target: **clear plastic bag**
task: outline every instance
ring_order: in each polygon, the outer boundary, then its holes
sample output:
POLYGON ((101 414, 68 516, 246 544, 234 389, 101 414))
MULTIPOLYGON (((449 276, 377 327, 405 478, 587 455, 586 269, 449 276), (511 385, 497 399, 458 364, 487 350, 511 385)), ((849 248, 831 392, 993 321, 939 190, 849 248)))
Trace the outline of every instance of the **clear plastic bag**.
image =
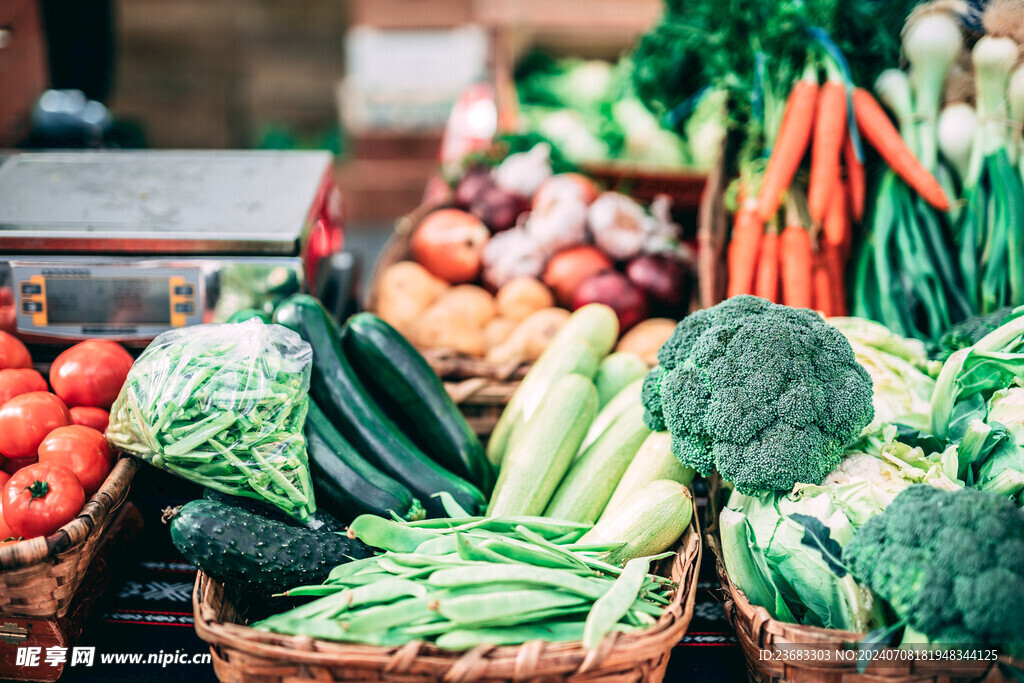
POLYGON ((157 337, 136 361, 121 392, 112 407, 107 436, 112 445, 155 466, 212 489, 267 501, 299 520, 308 521, 315 509, 303 431, 307 408, 312 348, 292 330, 253 319, 241 323, 201 325, 166 332, 157 337))

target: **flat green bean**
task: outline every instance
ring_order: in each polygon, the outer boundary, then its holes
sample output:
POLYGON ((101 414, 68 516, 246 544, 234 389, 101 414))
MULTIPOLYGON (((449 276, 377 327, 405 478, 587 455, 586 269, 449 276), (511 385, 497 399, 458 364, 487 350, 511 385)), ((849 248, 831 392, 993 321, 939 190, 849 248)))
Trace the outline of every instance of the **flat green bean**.
POLYGON ((628 562, 620 575, 607 592, 595 601, 586 619, 583 641, 585 649, 593 649, 618 621, 623 618, 637 599, 646 580, 650 562, 648 558, 636 558, 628 562))

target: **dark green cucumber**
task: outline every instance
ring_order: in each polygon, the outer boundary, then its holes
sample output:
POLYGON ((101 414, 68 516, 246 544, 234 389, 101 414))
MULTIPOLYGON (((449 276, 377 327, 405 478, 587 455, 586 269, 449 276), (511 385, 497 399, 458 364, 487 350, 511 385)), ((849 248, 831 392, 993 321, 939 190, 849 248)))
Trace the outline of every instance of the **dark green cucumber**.
POLYGON ((370 313, 359 313, 349 318, 342 331, 342 346, 350 362, 365 385, 381 405, 386 407, 406 433, 425 453, 447 469, 467 479, 488 493, 493 487, 495 476, 482 445, 437 376, 420 353, 399 333, 379 317, 370 313))
POLYGON ((310 394, 347 441, 363 456, 405 485, 422 503, 430 517, 445 516, 443 507, 434 494, 446 491, 469 513, 475 515, 487 501, 478 488, 434 462, 412 443, 372 399, 342 352, 338 327, 316 298, 306 295, 294 295, 283 302, 275 311, 274 321, 296 331, 311 345, 313 352, 310 394))
POLYGON ((216 500, 201 499, 185 504, 172 520, 170 532, 173 543, 187 560, 218 581, 233 584, 264 595, 276 593, 296 586, 322 583, 334 567, 352 560, 369 557, 373 553, 363 543, 334 532, 314 531, 264 517, 242 508, 216 500))
POLYGON ((258 319, 265 323, 271 323, 271 317, 266 312, 250 308, 245 308, 234 312, 227 320, 228 323, 236 323, 243 322, 250 319, 258 319))
POLYGON ((348 525, 338 517, 319 506, 309 522, 301 522, 289 516, 279 508, 254 498, 230 495, 213 489, 205 488, 203 495, 204 499, 216 501, 240 508, 257 515, 295 527, 318 531, 345 532, 348 525))
POLYGON ((412 495, 407 487, 377 469, 363 458, 342 436, 315 403, 311 400, 305 424, 307 450, 318 510, 327 509, 350 520, 361 514, 372 514, 390 518, 392 512, 406 520, 413 521, 424 518, 424 510, 420 502, 412 495))

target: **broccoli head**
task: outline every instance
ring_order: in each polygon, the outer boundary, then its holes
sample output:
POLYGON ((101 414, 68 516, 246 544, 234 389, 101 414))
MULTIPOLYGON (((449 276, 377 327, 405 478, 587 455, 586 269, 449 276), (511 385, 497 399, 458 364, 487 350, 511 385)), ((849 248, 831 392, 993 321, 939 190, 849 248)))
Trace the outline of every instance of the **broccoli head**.
POLYGON ((973 316, 953 326, 943 334, 939 342, 939 347, 935 355, 940 360, 944 361, 957 350, 971 346, 1000 326, 1009 318, 1014 310, 1012 307, 1004 307, 989 313, 973 316))
POLYGON ((791 489, 796 482, 818 484, 841 460, 844 445, 857 436, 873 417, 871 378, 857 362, 847 338, 812 311, 781 306, 753 296, 739 296, 684 318, 658 352, 659 365, 646 376, 642 396, 648 427, 671 433, 673 452, 680 461, 707 476, 715 469, 744 494, 791 489))
POLYGON ((1012 644, 1020 639, 1020 609, 1024 602, 1024 514, 1006 497, 973 489, 946 490, 919 483, 904 489, 882 513, 869 519, 844 548, 843 562, 854 577, 888 602, 901 619, 932 642, 942 644, 1012 644))

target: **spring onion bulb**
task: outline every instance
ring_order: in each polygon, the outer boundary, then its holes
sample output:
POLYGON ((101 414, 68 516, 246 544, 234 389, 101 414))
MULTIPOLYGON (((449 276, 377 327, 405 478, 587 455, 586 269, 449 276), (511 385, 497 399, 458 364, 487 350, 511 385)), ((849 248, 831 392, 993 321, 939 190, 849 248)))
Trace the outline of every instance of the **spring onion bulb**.
POLYGON ((1016 64, 1018 55, 1018 45, 1013 39, 993 37, 987 35, 978 40, 972 52, 972 61, 974 66, 977 91, 977 110, 979 123, 968 176, 966 182, 969 187, 976 183, 981 170, 982 159, 1006 147, 1007 139, 1005 131, 1008 115, 1005 98, 1011 72, 1016 64))
POLYGON ((1018 65, 1010 76, 1008 88, 1009 116, 1013 126, 1013 137, 1010 149, 1010 157, 1012 161, 1020 158, 1024 158, 1024 140, 1022 140, 1022 127, 1024 127, 1024 63, 1018 65))
POLYGON ((955 102, 946 106, 942 111, 938 119, 937 126, 938 146, 946 160, 950 163, 962 181, 967 175, 977 123, 977 117, 973 108, 964 102, 955 102))
POLYGON ((903 50, 910 65, 919 143, 919 157, 924 166, 933 171, 937 163, 936 132, 938 112, 942 97, 943 87, 950 70, 956 60, 962 46, 963 38, 957 21, 947 13, 928 13, 908 26, 903 36, 903 50))
POLYGON ((918 151, 917 137, 914 122, 914 116, 912 92, 908 75, 899 69, 887 69, 880 74, 875 83, 875 90, 881 100, 897 118, 901 135, 909 148, 917 155, 918 151))

